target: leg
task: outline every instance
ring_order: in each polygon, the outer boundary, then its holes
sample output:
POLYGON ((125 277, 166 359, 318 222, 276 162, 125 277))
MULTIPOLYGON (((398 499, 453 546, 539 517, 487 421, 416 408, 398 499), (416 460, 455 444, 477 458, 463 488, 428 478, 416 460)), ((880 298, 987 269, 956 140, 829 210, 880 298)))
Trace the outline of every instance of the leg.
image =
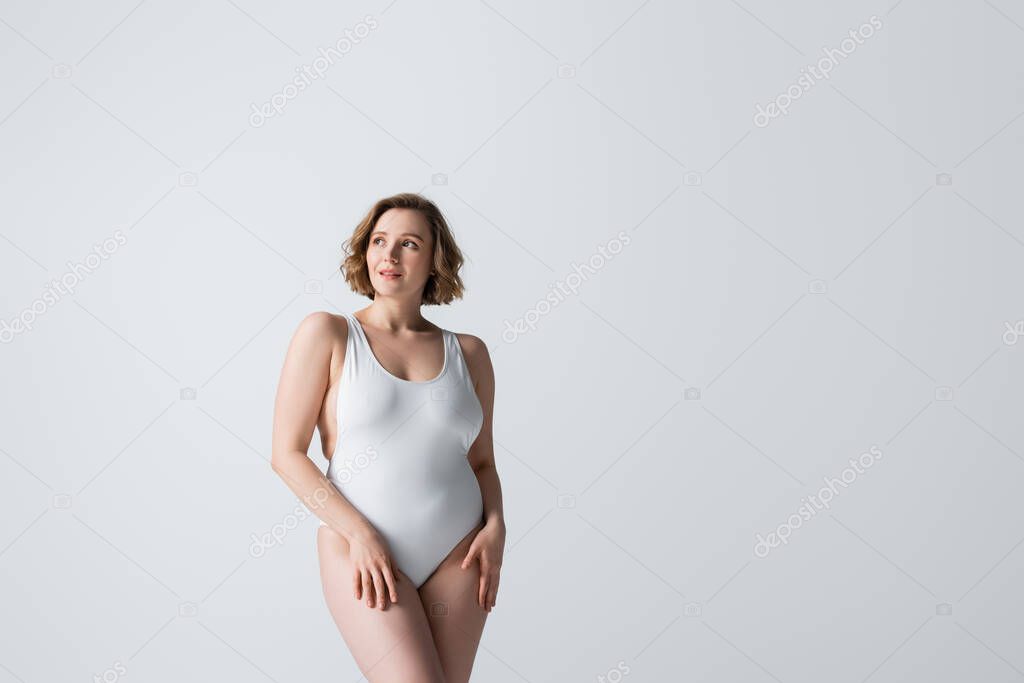
POLYGON ((370 683, 446 683, 427 619, 415 587, 405 574, 396 569, 397 603, 386 602, 385 610, 368 607, 365 601, 354 598, 352 583, 353 571, 348 559, 349 545, 346 539, 326 525, 317 530, 317 546, 324 597, 332 617, 362 673, 370 683))
POLYGON ((468 683, 487 614, 477 601, 480 577, 479 563, 475 562, 465 569, 460 566, 477 532, 483 527, 482 523, 459 542, 442 563, 419 589, 419 594, 427 614, 435 645, 448 683, 468 683))

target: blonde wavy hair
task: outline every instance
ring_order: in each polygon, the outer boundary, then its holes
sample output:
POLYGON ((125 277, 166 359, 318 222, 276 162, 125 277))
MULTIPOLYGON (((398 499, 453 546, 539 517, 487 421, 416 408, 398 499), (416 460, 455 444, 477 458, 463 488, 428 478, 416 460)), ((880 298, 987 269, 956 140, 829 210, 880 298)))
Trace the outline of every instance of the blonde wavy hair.
POLYGON ((428 280, 420 303, 426 305, 450 304, 454 299, 463 297, 464 285, 458 273, 465 260, 455 241, 452 232, 440 209, 430 200, 416 193, 400 193, 377 201, 356 227, 352 235, 343 245, 344 257, 340 265, 341 272, 353 291, 374 300, 375 292, 372 286, 365 257, 369 244, 369 239, 380 217, 387 211, 393 208, 416 209, 428 220, 434 240, 432 274, 428 280))

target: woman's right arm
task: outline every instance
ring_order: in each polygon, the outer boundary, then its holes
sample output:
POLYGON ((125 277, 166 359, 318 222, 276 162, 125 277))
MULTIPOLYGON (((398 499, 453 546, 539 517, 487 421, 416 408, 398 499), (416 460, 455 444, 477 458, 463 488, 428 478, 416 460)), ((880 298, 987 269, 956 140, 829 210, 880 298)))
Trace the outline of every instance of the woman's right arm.
POLYGON ((398 601, 395 573, 387 544, 372 525, 329 481, 307 454, 313 433, 329 383, 332 351, 339 336, 341 323, 327 312, 317 312, 308 315, 299 325, 289 346, 279 382, 274 411, 272 443, 272 468, 311 511, 349 542, 349 556, 353 569, 353 596, 359 600, 365 599, 369 608, 385 609, 385 595, 389 594, 392 602, 398 601))
POLYGON ((329 381, 332 351, 339 334, 339 323, 328 312, 316 312, 308 315, 301 321, 289 345, 280 378, 275 402, 272 435, 272 468, 309 509, 334 530, 350 541, 366 542, 377 537, 376 531, 365 517, 333 486, 307 454, 329 381))

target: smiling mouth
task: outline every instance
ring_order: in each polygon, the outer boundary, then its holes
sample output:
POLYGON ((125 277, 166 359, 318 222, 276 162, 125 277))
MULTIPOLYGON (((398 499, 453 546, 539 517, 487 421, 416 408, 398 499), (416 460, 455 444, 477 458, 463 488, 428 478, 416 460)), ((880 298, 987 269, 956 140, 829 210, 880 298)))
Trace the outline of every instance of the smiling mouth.
POLYGON ((401 277, 401 274, 390 271, 383 271, 379 273, 381 277, 390 278, 396 278, 401 277))

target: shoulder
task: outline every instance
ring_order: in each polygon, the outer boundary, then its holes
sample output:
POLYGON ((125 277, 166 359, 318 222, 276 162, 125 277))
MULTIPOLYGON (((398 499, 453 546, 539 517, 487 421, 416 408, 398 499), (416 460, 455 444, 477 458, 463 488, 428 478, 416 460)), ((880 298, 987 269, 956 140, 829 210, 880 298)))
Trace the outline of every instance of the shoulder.
POLYGON ((489 354, 486 346, 482 339, 474 335, 466 333, 454 333, 458 340, 465 356, 468 360, 472 357, 487 357, 489 354))
POLYGON ((454 333, 460 345, 466 363, 472 375, 478 379, 489 376, 493 376, 493 371, 489 351, 483 340, 474 335, 466 333, 454 333))
POLYGON ((293 344, 307 347, 330 346, 339 341, 343 342, 347 339, 348 327, 347 321, 343 316, 324 311, 316 311, 306 315, 298 324, 293 336, 293 344))
POLYGON ((454 333, 462 349, 462 353, 474 388, 486 410, 493 398, 495 382, 495 376, 488 349, 483 340, 476 336, 465 333, 454 333))

